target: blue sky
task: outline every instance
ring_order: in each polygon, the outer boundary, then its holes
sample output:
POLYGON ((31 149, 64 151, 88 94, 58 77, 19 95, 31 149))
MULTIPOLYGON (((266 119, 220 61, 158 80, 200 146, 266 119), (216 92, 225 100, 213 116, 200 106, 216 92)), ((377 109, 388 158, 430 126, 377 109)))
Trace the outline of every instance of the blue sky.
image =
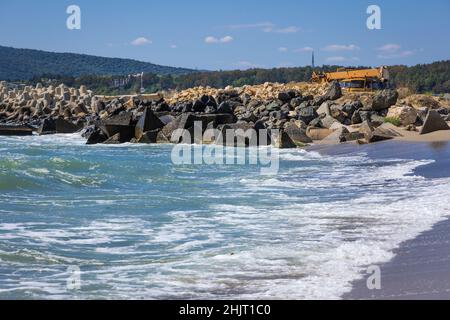
POLYGON ((340 1, 312 0, 243 0, 239 1, 195 0, 188 1, 176 0, 156 1, 80 0, 16 1, 0 1, 0 45, 60 52, 70 52, 135 59, 165 65, 214 70, 221 69, 243 69, 255 67, 305 66, 311 63, 311 47, 316 51, 316 64, 365 65, 374 66, 400 64, 410 65, 450 59, 450 0, 411 1, 401 0, 346 0, 340 1), (73 3, 81 8, 81 30, 67 30, 66 25, 66 8, 73 3), (367 30, 367 7, 373 3, 381 8, 382 30, 367 30))

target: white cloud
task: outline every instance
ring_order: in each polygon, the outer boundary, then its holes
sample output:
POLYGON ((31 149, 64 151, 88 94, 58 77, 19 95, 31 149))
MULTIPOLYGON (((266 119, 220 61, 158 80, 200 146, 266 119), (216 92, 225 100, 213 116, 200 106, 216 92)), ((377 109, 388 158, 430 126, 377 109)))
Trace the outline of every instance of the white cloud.
POLYGON ((283 28, 276 28, 273 26, 268 26, 270 27, 263 28, 263 31, 267 33, 278 33, 285 34, 296 33, 302 30, 300 28, 295 26, 291 26, 283 28))
POLYGON ((411 50, 402 50, 401 46, 397 44, 387 44, 380 47, 377 49, 379 53, 377 57, 381 59, 388 59, 405 58, 414 55, 415 51, 411 50))
POLYGON ((140 46, 148 44, 150 44, 153 42, 149 39, 144 37, 140 37, 136 39, 131 42, 132 45, 136 46, 140 46))
POLYGON ((379 54, 377 57, 381 59, 387 59, 404 58, 409 57, 413 55, 414 55, 415 52, 411 50, 405 50, 407 51, 396 52, 398 53, 383 54, 379 54))
POLYGON ((288 48, 284 47, 279 47, 278 50, 280 52, 287 52, 288 50, 288 48))
POLYGON ((315 50, 311 47, 310 47, 306 46, 308 47, 298 48, 300 49, 295 49, 294 52, 299 53, 312 52, 315 50))
POLYGON ((326 51, 334 52, 341 51, 353 51, 360 50, 360 47, 357 46, 353 44, 347 45, 342 45, 335 44, 327 46, 322 50, 326 51))
POLYGON ((209 44, 224 43, 228 43, 233 41, 234 40, 233 37, 229 36, 226 36, 221 38, 217 38, 212 36, 209 36, 204 39, 205 44, 206 43, 209 44))
POLYGON ((222 38, 221 37, 220 42, 224 43, 228 43, 233 41, 234 40, 233 37, 229 36, 226 36, 222 38))
POLYGON ((387 44, 377 49, 379 51, 387 53, 390 53, 399 51, 401 48, 401 46, 397 44, 387 44))
POLYGON ((289 26, 289 27, 277 29, 274 30, 274 32, 278 33, 287 34, 292 33, 296 33, 300 31, 301 29, 295 26, 289 26))
POLYGON ((179 47, 177 45, 173 44, 169 46, 171 47, 169 48, 173 49, 177 49, 179 47))

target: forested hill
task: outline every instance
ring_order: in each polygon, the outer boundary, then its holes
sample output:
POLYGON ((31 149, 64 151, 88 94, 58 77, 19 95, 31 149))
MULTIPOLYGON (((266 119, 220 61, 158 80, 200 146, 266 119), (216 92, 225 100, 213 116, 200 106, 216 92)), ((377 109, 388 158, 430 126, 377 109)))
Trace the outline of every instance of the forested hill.
POLYGON ((397 87, 409 87, 412 91, 422 93, 428 92, 437 93, 450 93, 450 60, 431 63, 432 64, 421 64, 409 67, 405 66, 393 66, 389 68, 391 77, 391 83, 397 87))
MULTIPOLYGON (((148 92, 172 89, 183 89, 198 86, 209 86, 219 88, 223 88, 229 85, 235 86, 252 85, 268 82, 276 82, 285 83, 293 81, 310 81, 313 71, 333 72, 340 66, 323 66, 314 69, 308 66, 304 67, 202 72, 189 69, 168 67, 128 59, 108 58, 77 54, 63 53, 53 53, 35 50, 9 48, 0 46, 0 80, 26 80, 30 83, 42 82, 48 84, 64 83, 71 86, 86 85, 99 94, 126 94, 136 92, 140 89, 140 79, 134 79, 121 86, 114 85, 117 81, 130 74, 144 72, 144 86, 148 92)), ((407 87, 417 93, 450 93, 450 60, 412 66, 389 66, 391 78, 391 84, 395 87, 407 87)))
POLYGON ((95 75, 102 76, 125 75, 143 72, 161 75, 180 75, 189 73, 195 70, 164 66, 128 59, 110 58, 100 57, 81 54, 65 53, 57 53, 28 49, 19 49, 8 47, 0 46, 0 80, 27 80, 45 74, 51 74, 78 77, 84 75, 95 75))

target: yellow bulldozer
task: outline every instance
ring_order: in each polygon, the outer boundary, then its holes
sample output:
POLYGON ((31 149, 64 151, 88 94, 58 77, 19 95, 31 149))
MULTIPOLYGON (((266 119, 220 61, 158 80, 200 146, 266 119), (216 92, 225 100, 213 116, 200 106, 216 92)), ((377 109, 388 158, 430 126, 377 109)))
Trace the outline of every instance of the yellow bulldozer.
POLYGON ((312 76, 312 82, 317 83, 327 83, 335 81, 338 81, 343 89, 346 89, 351 92, 359 92, 381 90, 388 87, 389 77, 389 71, 385 66, 377 68, 371 69, 339 68, 336 72, 324 73, 318 73, 314 72, 312 76))

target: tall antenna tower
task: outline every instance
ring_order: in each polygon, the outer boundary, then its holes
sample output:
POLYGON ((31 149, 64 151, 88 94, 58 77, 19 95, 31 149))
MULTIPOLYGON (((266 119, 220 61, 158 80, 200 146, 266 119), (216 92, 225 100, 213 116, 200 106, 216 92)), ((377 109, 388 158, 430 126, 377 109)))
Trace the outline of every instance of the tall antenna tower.
POLYGON ((315 66, 315 55, 313 50, 312 52, 312 67, 314 70, 315 66))
POLYGON ((144 72, 143 72, 140 74, 141 78, 141 85, 140 92, 141 94, 145 93, 145 89, 143 85, 143 80, 144 72))

